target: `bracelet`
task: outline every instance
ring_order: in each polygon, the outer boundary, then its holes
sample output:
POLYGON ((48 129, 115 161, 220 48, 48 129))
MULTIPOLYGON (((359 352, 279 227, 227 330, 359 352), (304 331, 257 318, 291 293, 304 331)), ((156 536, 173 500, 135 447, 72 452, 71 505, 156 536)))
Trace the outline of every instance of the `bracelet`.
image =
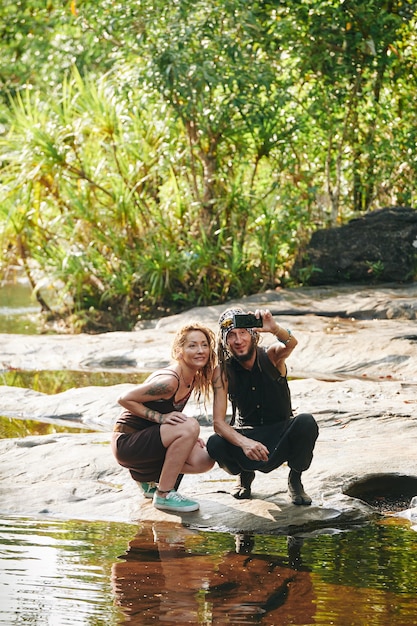
POLYGON ((290 329, 286 329, 287 332, 289 336, 287 340, 283 340, 278 337, 278 335, 274 335, 277 337, 278 341, 286 346, 289 342, 291 340, 292 334, 291 330, 290 329))

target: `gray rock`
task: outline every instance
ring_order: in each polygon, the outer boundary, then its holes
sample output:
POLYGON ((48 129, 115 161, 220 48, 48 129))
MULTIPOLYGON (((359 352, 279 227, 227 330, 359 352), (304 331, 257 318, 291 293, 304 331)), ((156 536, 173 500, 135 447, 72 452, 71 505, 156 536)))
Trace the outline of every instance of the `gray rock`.
POLYGON ((316 285, 325 285, 337 283, 357 282, 406 281, 414 280, 416 275, 417 247, 417 211, 409 207, 387 207, 380 210, 367 213, 360 217, 352 220, 345 225, 333 228, 323 229, 314 232, 306 249, 302 250, 292 269, 293 275, 307 284, 316 285))
MULTIPOLYGON (((267 307, 274 311, 281 325, 291 327, 300 344, 288 361, 293 404, 295 412, 312 411, 319 424, 320 432, 311 469, 302 476, 305 487, 314 500, 311 507, 296 507, 290 503, 286 492, 288 468, 284 466, 267 475, 257 473, 251 501, 237 501, 230 494, 235 479, 216 467, 205 475, 184 477, 181 491, 199 500, 200 511, 179 516, 155 510, 141 494, 126 470, 117 465, 110 451, 110 431, 119 411, 117 398, 130 384, 73 389, 53 396, 26 389, 1 386, 0 414, 92 429, 95 433, 67 434, 0 441, 1 464, 0 483, 1 511, 3 515, 46 516, 61 518, 122 521, 160 520, 181 521, 194 527, 228 531, 285 532, 320 532, 361 523, 380 513, 361 496, 378 476, 383 498, 384 484, 407 484, 408 503, 403 511, 384 512, 404 518, 405 523, 415 524, 414 483, 417 479, 415 452, 417 448, 416 400, 417 394, 416 321, 408 319, 381 319, 373 315, 387 307, 394 297, 397 301, 414 298, 416 286, 405 287, 363 288, 352 291, 346 288, 268 292, 239 301, 248 308, 267 307), (346 317, 333 316, 334 311, 346 311, 346 317)), ((107 333, 102 335, 48 336, 1 335, 0 360, 4 368, 101 370, 130 372, 145 371, 169 363, 170 346, 175 330, 186 321, 198 318, 215 328, 219 314, 225 306, 198 309, 158 321, 155 326, 130 333, 107 333)), ((186 411, 200 419, 204 440, 212 433, 210 411, 192 402, 186 411)), ((273 339, 265 336, 264 344, 273 339)))

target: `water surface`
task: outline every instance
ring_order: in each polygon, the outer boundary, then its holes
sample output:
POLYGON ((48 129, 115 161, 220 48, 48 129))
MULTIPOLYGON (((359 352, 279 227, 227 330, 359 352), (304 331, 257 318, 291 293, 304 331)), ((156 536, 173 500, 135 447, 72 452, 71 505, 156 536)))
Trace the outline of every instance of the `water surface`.
POLYGON ((417 577, 417 536, 406 524, 390 519, 345 532, 334 531, 309 537, 258 535, 234 535, 226 533, 200 532, 179 525, 156 522, 137 525, 9 518, 0 520, 0 624, 11 626, 26 624, 33 626, 144 626, 156 623, 210 625, 243 624, 320 626, 415 626, 417 611, 415 584, 417 577))
POLYGON ((120 623, 118 608, 114 605, 110 582, 110 574, 112 563, 125 545, 134 530, 127 525, 23 519, 19 518, 2 518, 0 524, 0 625, 15 626, 26 624, 33 626, 58 626, 105 625, 112 626, 120 623))
POLYGON ((39 334, 40 326, 40 305, 35 300, 32 295, 32 291, 28 284, 17 282, 13 283, 0 285, 0 333, 39 334))

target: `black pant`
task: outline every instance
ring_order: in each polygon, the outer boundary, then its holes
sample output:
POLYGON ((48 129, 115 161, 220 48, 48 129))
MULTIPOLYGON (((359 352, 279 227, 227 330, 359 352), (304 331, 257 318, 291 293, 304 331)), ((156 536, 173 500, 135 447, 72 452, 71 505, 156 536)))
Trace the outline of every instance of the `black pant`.
POLYGON ((262 442, 269 450, 269 459, 265 461, 252 461, 246 456, 241 448, 232 444, 217 434, 210 436, 207 442, 207 450, 211 458, 215 460, 222 469, 233 475, 239 474, 243 471, 257 470, 267 473, 279 467, 282 463, 287 462, 290 468, 301 472, 309 468, 312 460, 315 443, 318 436, 318 427, 314 417, 310 414, 305 413, 276 424, 249 428, 237 428, 236 430, 248 438, 262 442))

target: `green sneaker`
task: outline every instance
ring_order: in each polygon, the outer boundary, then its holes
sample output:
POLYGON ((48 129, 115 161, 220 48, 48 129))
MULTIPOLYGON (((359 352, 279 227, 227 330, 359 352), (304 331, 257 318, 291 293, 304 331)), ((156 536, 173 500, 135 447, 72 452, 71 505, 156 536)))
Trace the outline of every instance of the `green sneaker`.
POLYGON ((154 495, 157 489, 157 486, 155 482, 141 482, 140 481, 139 486, 143 492, 143 495, 147 498, 153 498, 154 495))
POLYGON ((190 512, 195 511, 199 509, 199 504, 195 501, 188 499, 184 497, 175 490, 171 490, 165 498, 160 497, 156 491, 153 497, 153 506, 158 509, 176 512, 190 512))

